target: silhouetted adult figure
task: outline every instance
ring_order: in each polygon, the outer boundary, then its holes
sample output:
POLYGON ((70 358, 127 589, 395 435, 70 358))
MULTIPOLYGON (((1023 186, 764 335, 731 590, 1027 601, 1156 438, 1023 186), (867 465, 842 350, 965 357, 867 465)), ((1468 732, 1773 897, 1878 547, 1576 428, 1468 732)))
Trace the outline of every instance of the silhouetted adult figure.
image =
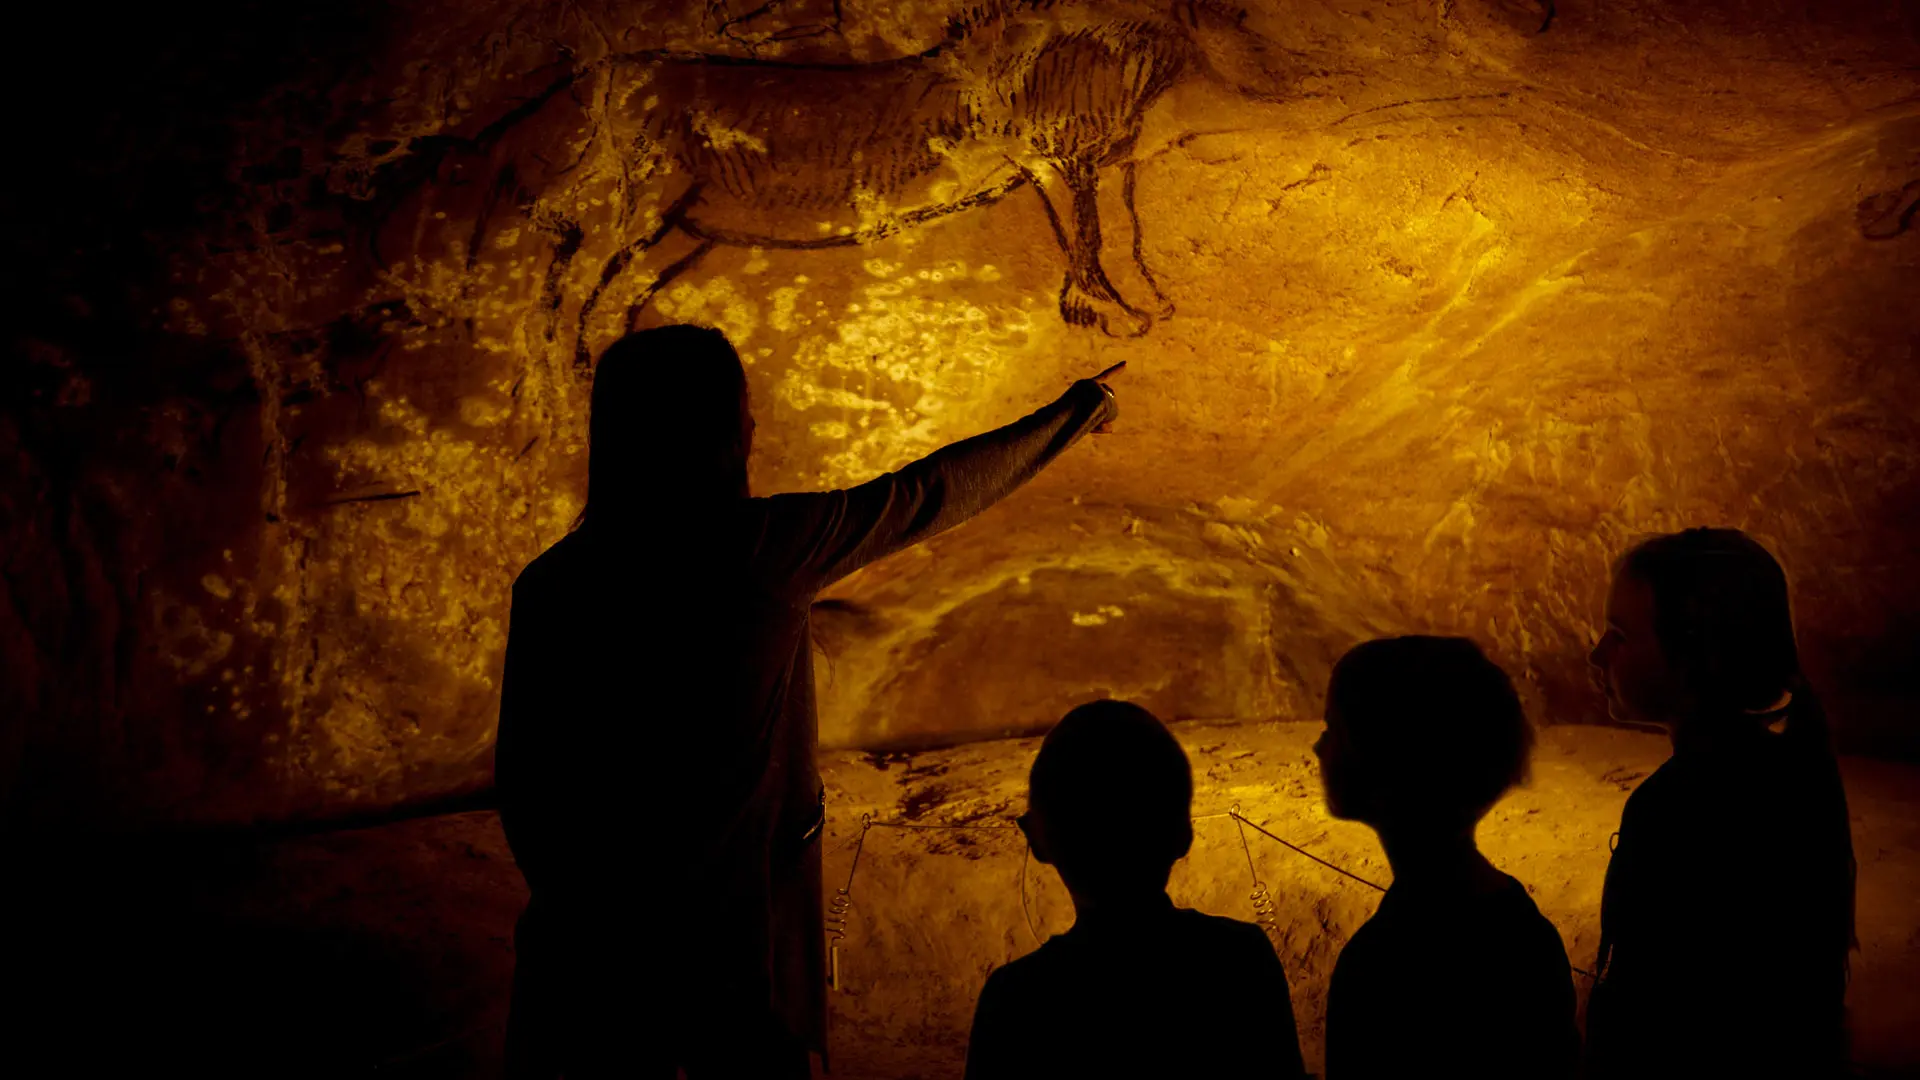
POLYGON ((1077 382, 1056 402, 1008 426, 956 443, 898 471, 847 490, 753 498, 746 478, 753 426, 744 371, 733 346, 716 330, 674 325, 628 335, 604 352, 594 376, 587 500, 579 526, 524 569, 514 587, 496 766, 503 826, 533 896, 516 934, 518 961, 508 1041, 509 1068, 517 1076, 672 1075, 676 1064, 693 1076, 806 1077, 809 1051, 826 1052, 819 843, 825 797, 815 762, 816 724, 808 616, 816 592, 856 569, 962 522, 1014 490, 1081 437, 1118 415, 1112 392, 1096 379, 1077 382))
POLYGON ((1573 1076, 1580 1060, 1575 991, 1563 941, 1517 880, 1495 868, 1476 847, 1476 825, 1504 794, 1527 775, 1532 731, 1508 677, 1473 642, 1458 638, 1410 636, 1366 642, 1347 653, 1334 668, 1328 695, 1325 732, 1316 744, 1330 814, 1374 828, 1394 873, 1376 912, 1342 948, 1329 989, 1326 1069, 1329 1080, 1455 1076, 1544 1080, 1573 1076))
POLYGON ((1169 731, 1148 711, 1129 702, 1099 701, 1074 708, 1047 735, 1030 771, 1029 810, 1020 820, 1035 858, 1056 868, 1074 901, 1075 924, 1031 953, 992 972, 978 1002, 968 1052, 966 1080, 1057 1080, 1064 1077, 1297 1078, 1304 1072, 1286 975, 1270 941, 1258 926, 1174 906, 1165 889, 1173 867, 1191 848, 1191 770, 1185 753, 1169 731))
POLYGON ((1845 1070, 1844 1000, 1853 934, 1854 861, 1844 791, 1820 703, 1801 675, 1784 572, 1764 547, 1736 529, 1692 529, 1643 541, 1619 560, 1607 605, 1607 627, 1592 655, 1615 719, 1666 727, 1674 754, 1628 798, 1604 887, 1599 982, 1589 1000, 1590 1071, 1598 1077, 1828 1077, 1845 1070))

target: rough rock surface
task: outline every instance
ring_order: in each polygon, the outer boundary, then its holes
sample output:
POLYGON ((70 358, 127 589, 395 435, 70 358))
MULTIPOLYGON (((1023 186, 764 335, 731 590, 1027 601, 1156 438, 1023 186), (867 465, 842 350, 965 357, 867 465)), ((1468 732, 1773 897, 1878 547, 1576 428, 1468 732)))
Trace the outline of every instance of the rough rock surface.
MULTIPOLYGON (((855 876, 842 967, 846 990, 833 996, 836 1038, 844 1038, 855 1077, 958 1076, 974 1002, 989 971, 1072 924, 1071 901, 1052 869, 1027 863, 1018 831, 871 829, 855 876)), ((1196 846, 1175 871, 1169 891, 1184 906, 1255 921, 1248 852, 1275 905, 1271 934, 1289 975, 1303 1049, 1315 1070, 1323 1055, 1326 988, 1341 946, 1375 910, 1379 893, 1249 830, 1245 849, 1233 819, 1208 816, 1232 809, 1313 855, 1382 886, 1393 879, 1371 831, 1327 817, 1310 746, 1318 731, 1311 725, 1178 725, 1195 769, 1196 846)), ((1564 726, 1543 732, 1530 783, 1501 802, 1479 828, 1479 841, 1493 863, 1525 883, 1542 912, 1558 927, 1574 966, 1590 968, 1598 946, 1598 909, 1611 838, 1627 795, 1668 753, 1664 740, 1629 732, 1564 726)), ((1920 1062, 1904 1019, 1917 1004, 1910 977, 1919 961, 1913 891, 1920 883, 1912 852, 1920 811, 1909 789, 1913 768, 1849 758, 1847 774, 1860 870, 1860 947, 1849 997, 1855 1060, 1883 1068, 1920 1062)), ((927 826, 1005 825, 1024 808, 1025 782, 1037 739, 982 743, 918 755, 836 755, 829 771, 828 886, 842 888, 863 819, 927 826)), ((1583 1011, 1588 980, 1575 976, 1583 1011)))
POLYGON ((1910 4, 1563 2, 1543 33, 1541 6, 1518 0, 1256 2, 1242 23, 1210 4, 1010 3, 930 54, 956 4, 771 5, 574 3, 365 3, 140 15, 101 32, 104 79, 27 112, 22 137, 71 167, 27 174, 7 288, 29 302, 0 417, 0 800, 10 815, 222 821, 334 814, 470 791, 487 782, 511 577, 565 529, 580 505, 588 354, 634 319, 713 322, 745 353, 760 426, 752 479, 761 491, 848 484, 1028 410, 1074 379, 1125 358, 1124 421, 984 519, 848 582, 821 617, 823 738, 838 746, 898 749, 1035 729, 1088 695, 1131 696, 1170 718, 1310 718, 1332 657, 1360 637, 1411 629, 1472 634, 1518 677, 1542 721, 1595 719, 1581 664, 1609 560, 1637 532, 1705 522, 1746 526, 1774 546, 1795 576, 1808 658, 1856 745, 1912 749, 1920 661, 1914 280, 1920 280, 1920 45, 1910 4), (607 59, 660 48, 696 49, 787 66, 607 59))
MULTIPOLYGON (((39 909, 10 961, 37 990, 14 1011, 20 1038, 58 1048, 82 1075, 134 1075, 178 1066, 194 1076, 496 1077, 512 962, 511 926, 527 896, 493 814, 478 811, 273 841, 202 842, 126 865, 89 848, 77 868, 7 900, 39 909), (100 987, 97 973, 110 965, 121 976, 100 987)), ((1031 950, 1037 936, 1070 926, 1071 912, 1057 875, 1032 865, 1024 878, 1030 927, 1020 905, 1022 852, 1015 832, 872 830, 860 860, 842 962, 846 991, 830 995, 835 1079, 948 1080, 959 1076, 974 999, 990 968, 1031 950)), ((1507 799, 1480 832, 1489 856, 1528 885, 1580 966, 1590 963, 1607 841, 1628 791, 1666 754, 1663 740, 1635 733, 1565 726, 1543 732, 1532 783, 1507 799)), ((1920 911, 1920 769, 1850 757, 1842 761, 1855 820, 1861 940, 1849 999, 1854 1059, 1861 1077, 1911 1076, 1920 1065, 1920 911)), ((833 754, 829 758, 828 894, 843 885, 862 818, 922 825, 1003 825, 1019 808, 1035 742, 1028 738, 913 754, 833 754)), ((1307 725, 1178 725, 1195 768, 1199 814, 1239 804, 1248 816, 1311 852, 1379 882, 1391 880, 1366 830, 1324 818, 1308 753, 1307 725)), ((1276 927, 1309 1060, 1321 1059, 1326 982, 1339 949, 1377 903, 1373 892, 1255 835, 1250 849, 1276 903, 1276 927)), ((1197 821, 1195 852, 1175 870, 1174 896, 1203 910, 1251 920, 1250 872, 1230 819, 1197 821)))

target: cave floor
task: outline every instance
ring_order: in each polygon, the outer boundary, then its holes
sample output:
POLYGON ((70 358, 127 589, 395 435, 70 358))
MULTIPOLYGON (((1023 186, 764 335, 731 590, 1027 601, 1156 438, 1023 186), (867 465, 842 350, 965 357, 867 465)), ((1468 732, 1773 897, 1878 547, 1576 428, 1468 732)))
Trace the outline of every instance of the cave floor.
MULTIPOLYGON (((270 841, 198 838, 117 851, 61 849, 58 859, 16 853, 12 906, 15 1045, 55 1056, 66 1074, 182 1069, 187 1075, 496 1077, 513 955, 510 931, 526 895, 493 813, 467 812, 270 841)), ((1000 829, 1018 809, 1035 740, 1011 740, 908 755, 829 754, 828 888, 843 885, 863 820, 940 827, 867 831, 843 962, 845 990, 833 996, 837 1075, 863 1079, 959 1076, 972 1000, 988 970, 1070 923, 1070 905, 1052 872, 1026 864, 1016 833, 1000 829)), ((1481 831, 1493 860, 1526 882, 1582 967, 1592 958, 1608 839, 1628 790, 1663 757, 1663 740, 1609 729, 1555 728, 1543 732, 1531 785, 1507 798, 1481 831)), ((1845 762, 1860 866, 1860 951, 1850 1003, 1856 1060, 1863 1076, 1920 1073, 1920 919, 1920 767, 1852 758, 1845 762)), ((1202 816, 1193 853, 1175 873, 1175 898, 1206 910, 1251 919, 1249 851, 1275 899, 1274 934, 1289 972, 1310 1065, 1320 1058, 1326 980, 1340 945, 1373 909, 1377 893, 1252 832, 1244 850, 1233 818, 1202 816)), ((1389 873, 1367 831, 1324 818, 1309 748, 1318 726, 1178 725, 1195 765, 1197 816, 1238 808, 1256 823, 1361 877, 1384 882, 1389 873)))

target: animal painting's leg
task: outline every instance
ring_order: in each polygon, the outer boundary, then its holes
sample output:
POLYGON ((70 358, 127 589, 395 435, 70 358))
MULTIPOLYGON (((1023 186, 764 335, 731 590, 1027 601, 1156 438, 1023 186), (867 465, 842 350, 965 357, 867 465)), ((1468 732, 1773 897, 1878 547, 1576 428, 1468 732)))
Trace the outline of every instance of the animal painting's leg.
POLYGON ((374 264, 384 269, 395 246, 399 259, 438 258, 456 223, 472 222, 471 230, 465 238, 469 270, 475 265, 491 219, 510 193, 525 185, 529 161, 560 157, 579 132, 581 123, 564 111, 578 106, 568 91, 580 76, 568 68, 471 138, 439 135, 408 139, 399 153, 386 156, 376 175, 378 182, 373 202, 374 226, 370 234, 374 264))
POLYGON ((635 257, 653 248, 672 230, 682 226, 684 213, 698 198, 701 188, 696 184, 691 186, 672 202, 663 213, 656 228, 616 251, 603 268, 599 278, 583 303, 578 319, 575 355, 575 366, 583 372, 590 367, 589 327, 591 318, 603 293, 635 257))
POLYGON ((545 337, 550 344, 555 339, 560 321, 560 309, 564 301, 563 286, 567 270, 584 242, 585 234, 578 222, 562 217, 557 217, 541 224, 556 238, 555 250, 546 272, 542 291, 541 308, 545 312, 547 323, 545 337))
POLYGON ((1089 161, 1055 162, 1051 168, 1032 174, 1068 266, 1060 297, 1061 317, 1071 325, 1090 326, 1114 336, 1140 336, 1151 326, 1151 317, 1125 301, 1111 283, 1101 262, 1102 237, 1099 217, 1097 172, 1089 161), (1057 200, 1070 208, 1064 216, 1056 208, 1057 200))
POLYGON ((518 171, 510 160, 498 169, 476 214, 466 245, 466 269, 470 274, 476 269, 481 253, 484 249, 488 226, 506 195, 516 187, 518 180, 518 171))
POLYGON ((687 254, 661 270, 629 306, 625 324, 628 332, 636 330, 646 307, 659 292, 681 274, 690 269, 716 246, 716 241, 703 237, 697 247, 687 254))
POLYGON ((1137 162, 1129 160, 1123 166, 1123 200, 1130 221, 1132 233, 1132 256, 1135 267, 1152 292, 1157 302, 1153 315, 1157 318, 1166 318, 1174 314, 1174 307, 1144 260, 1142 227, 1135 200, 1137 172, 1137 162))

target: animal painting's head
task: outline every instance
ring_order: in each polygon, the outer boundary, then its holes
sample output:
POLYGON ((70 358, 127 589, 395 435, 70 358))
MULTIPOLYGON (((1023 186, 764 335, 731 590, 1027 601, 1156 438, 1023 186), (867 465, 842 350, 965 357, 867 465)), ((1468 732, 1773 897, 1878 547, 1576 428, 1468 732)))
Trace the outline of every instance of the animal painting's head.
POLYGON ((754 428, 743 366, 735 349, 721 331, 689 325, 670 325, 627 334, 604 351, 595 370, 589 425, 588 499, 579 524, 595 530, 640 525, 663 512, 679 516, 697 512, 699 506, 743 498, 748 494, 747 468, 754 428))
POLYGON ((1258 101, 1280 103, 1300 98, 1299 82, 1305 73, 1300 58, 1247 25, 1248 10, 1219 0, 1179 0, 1172 6, 1172 15, 1192 40, 1202 72, 1215 82, 1244 97, 1258 101))

